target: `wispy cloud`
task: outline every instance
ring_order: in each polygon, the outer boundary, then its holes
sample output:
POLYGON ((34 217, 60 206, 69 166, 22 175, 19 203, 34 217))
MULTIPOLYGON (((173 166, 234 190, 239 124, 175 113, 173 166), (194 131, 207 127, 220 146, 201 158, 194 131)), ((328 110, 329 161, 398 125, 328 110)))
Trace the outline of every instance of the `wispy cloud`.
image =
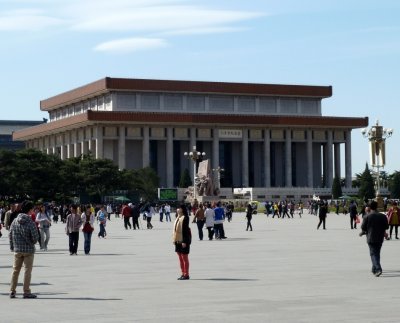
POLYGON ((151 38, 128 38, 126 39, 122 39, 114 40, 102 43, 98 45, 93 49, 96 51, 108 52, 115 53, 128 53, 145 50, 160 48, 168 46, 168 44, 165 40, 161 39, 151 38))
POLYGON ((22 9, 4 12, 0 13, 0 31, 38 31, 43 30, 50 27, 58 26, 66 24, 66 21, 62 19, 46 15, 42 10, 36 9, 26 8, 28 9, 22 9))
POLYGON ((95 51, 128 52, 147 49, 154 49, 166 46, 167 41, 156 37, 167 38, 172 35, 177 36, 238 32, 249 28, 243 24, 247 21, 261 17, 266 15, 260 12, 219 9, 212 8, 208 6, 199 6, 192 4, 198 1, 178 0, 75 0, 60 0, 56 2, 45 0, 22 0, 12 1, 4 1, 14 8, 19 5, 27 7, 19 10, 4 12, 0 11, 0 31, 41 31, 57 26, 62 30, 83 33, 90 33, 102 35, 106 33, 108 38, 113 37, 117 39, 97 44, 95 51))

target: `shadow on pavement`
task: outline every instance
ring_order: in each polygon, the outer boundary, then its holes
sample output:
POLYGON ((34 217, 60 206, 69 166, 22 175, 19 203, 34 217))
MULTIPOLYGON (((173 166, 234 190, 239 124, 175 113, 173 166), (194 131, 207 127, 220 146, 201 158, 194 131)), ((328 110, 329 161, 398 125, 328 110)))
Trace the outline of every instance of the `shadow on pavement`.
POLYGON ((202 279, 189 279, 191 280, 208 281, 230 281, 228 282, 235 281, 258 281, 258 279, 243 279, 227 278, 204 278, 202 279))

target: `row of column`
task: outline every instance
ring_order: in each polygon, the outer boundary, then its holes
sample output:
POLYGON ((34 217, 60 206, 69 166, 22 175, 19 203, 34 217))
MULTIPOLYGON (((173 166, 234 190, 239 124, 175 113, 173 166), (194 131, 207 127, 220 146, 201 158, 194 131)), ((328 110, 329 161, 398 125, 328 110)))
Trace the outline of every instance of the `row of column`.
MULTIPOLYGON (((103 134, 102 127, 96 127, 94 134, 94 139, 81 142, 69 142, 61 146, 59 153, 62 159, 76 157, 82 154, 86 154, 90 151, 95 151, 95 158, 103 158, 103 134)), ((339 143, 333 144, 333 132, 329 130, 324 152, 324 171, 326 182, 326 186, 331 188, 333 180, 333 175, 340 176, 341 171, 340 166, 341 160, 339 143), (336 166, 333 171, 333 164, 336 166), (333 161, 333 153, 335 158, 333 161)), ((166 179, 168 188, 173 186, 173 128, 167 128, 166 149, 166 179)), ((290 129, 286 129, 285 144, 285 169, 286 187, 292 187, 292 142, 290 129)), ((270 147, 271 139, 269 130, 264 130, 264 170, 265 178, 264 187, 271 187, 271 159, 270 147)), ((249 183, 249 140, 247 131, 243 131, 242 146, 242 182, 244 187, 248 187, 249 183)), ((314 180, 313 150, 312 130, 307 130, 306 157, 307 155, 307 179, 308 187, 313 187, 314 180)), ((352 180, 351 173, 351 130, 346 132, 345 145, 345 169, 346 187, 351 187, 352 180)), ((125 130, 122 125, 119 130, 118 149, 118 165, 120 169, 126 168, 125 130)), ((143 167, 149 166, 150 162, 150 129, 146 125, 143 129, 143 140, 142 149, 143 167)), ((218 131, 214 131, 212 141, 212 167, 216 169, 219 165, 219 142, 218 131)), ((196 128, 190 128, 190 147, 196 146, 196 128)), ((56 154, 55 147, 50 147, 48 144, 46 150, 48 154, 56 154)), ((194 170, 190 168, 191 177, 194 170)))

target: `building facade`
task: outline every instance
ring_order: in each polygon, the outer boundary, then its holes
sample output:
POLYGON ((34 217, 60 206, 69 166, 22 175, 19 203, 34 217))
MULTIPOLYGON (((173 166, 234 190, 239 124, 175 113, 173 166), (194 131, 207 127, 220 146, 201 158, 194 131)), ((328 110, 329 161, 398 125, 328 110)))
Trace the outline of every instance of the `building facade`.
POLYGON ((13 141, 13 132, 21 130, 30 127, 42 124, 46 122, 45 120, 41 121, 30 121, 8 120, 0 120, 0 149, 15 150, 21 149, 25 148, 25 143, 21 141, 13 141))
POLYGON ((368 118, 329 117, 322 115, 321 100, 332 96, 332 88, 328 86, 311 86, 153 80, 106 78, 41 101, 41 110, 49 112, 49 123, 14 132, 14 140, 24 141, 27 148, 35 148, 50 154, 57 154, 63 159, 79 156, 90 152, 97 158, 109 158, 122 169, 134 169, 150 166, 157 171, 163 187, 176 187, 183 169, 188 168, 193 177, 192 162, 183 155, 195 146, 197 150, 205 153, 213 168, 221 167, 225 170, 221 183, 221 187, 256 187, 269 189, 276 188, 331 188, 334 176, 345 177, 347 187, 351 187, 352 174, 351 163, 351 130, 368 126, 368 118), (341 167, 342 157, 345 165, 344 173, 341 167), (341 145, 344 145, 344 156, 341 156, 341 145))

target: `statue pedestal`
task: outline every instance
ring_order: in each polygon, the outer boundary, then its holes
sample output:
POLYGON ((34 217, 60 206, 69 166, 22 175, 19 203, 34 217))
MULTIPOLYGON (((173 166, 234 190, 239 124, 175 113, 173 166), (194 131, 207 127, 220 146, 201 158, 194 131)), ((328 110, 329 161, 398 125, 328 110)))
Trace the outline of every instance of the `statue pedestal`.
POLYGON ((377 192, 376 199, 378 206, 378 211, 383 212, 384 210, 384 202, 382 196, 378 193, 377 192))

